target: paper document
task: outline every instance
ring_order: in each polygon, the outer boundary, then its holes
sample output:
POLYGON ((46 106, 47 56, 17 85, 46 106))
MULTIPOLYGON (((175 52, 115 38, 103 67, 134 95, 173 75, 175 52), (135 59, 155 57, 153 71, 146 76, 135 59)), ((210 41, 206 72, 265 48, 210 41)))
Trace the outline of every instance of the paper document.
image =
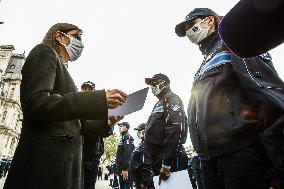
POLYGON ((124 116, 132 113, 142 109, 144 105, 147 95, 149 87, 142 89, 133 93, 128 95, 125 102, 120 106, 114 109, 109 109, 108 112, 108 116, 124 116))
POLYGON ((192 189, 192 187, 188 173, 188 171, 187 170, 184 170, 180 171, 171 173, 170 177, 168 179, 164 181, 162 180, 160 185, 158 185, 159 177, 160 176, 156 176, 152 179, 154 180, 155 189, 192 189))

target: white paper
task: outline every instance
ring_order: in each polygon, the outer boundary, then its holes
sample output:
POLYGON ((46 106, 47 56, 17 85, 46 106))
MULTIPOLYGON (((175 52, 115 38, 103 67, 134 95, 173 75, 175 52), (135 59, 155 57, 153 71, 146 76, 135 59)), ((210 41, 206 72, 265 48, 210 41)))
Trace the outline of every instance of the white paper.
POLYGON ((162 180, 160 185, 158 185, 159 180, 159 176, 155 176, 153 179, 154 181, 155 189, 192 189, 192 187, 188 173, 188 171, 187 170, 184 170, 180 171, 171 173, 170 177, 166 180, 162 180))
POLYGON ((147 95, 149 87, 142 89, 133 93, 128 95, 125 102, 120 106, 114 109, 109 109, 108 112, 108 116, 124 116, 132 113, 142 109, 144 105, 147 95))

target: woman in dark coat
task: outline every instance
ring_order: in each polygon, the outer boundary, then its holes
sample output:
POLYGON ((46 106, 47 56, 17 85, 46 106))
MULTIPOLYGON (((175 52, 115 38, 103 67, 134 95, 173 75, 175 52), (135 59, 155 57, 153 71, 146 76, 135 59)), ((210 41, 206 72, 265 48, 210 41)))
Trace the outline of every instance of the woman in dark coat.
MULTIPOLYGON (((88 92, 77 92, 77 89, 66 67, 68 62, 76 60, 80 55, 83 49, 83 44, 81 40, 82 31, 77 26, 66 23, 59 23, 51 27, 47 33, 42 43, 34 47, 29 54, 24 65, 22 70, 21 97, 21 104, 23 112, 23 122, 20 138, 4 188, 7 189, 81 189, 83 184, 81 168, 82 164, 82 142, 81 119, 96 120, 108 120, 107 108, 114 108, 121 104, 125 101, 126 94, 119 90, 115 90, 88 92)), ((118 119, 112 118, 108 125, 113 125, 118 119)))

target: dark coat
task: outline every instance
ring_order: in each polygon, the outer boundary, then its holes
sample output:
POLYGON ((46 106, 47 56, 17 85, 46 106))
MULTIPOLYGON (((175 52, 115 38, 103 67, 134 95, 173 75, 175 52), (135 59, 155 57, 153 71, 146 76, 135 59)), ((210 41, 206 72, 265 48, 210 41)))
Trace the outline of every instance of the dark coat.
POLYGON ((205 59, 200 69, 196 75, 192 90, 189 111, 190 134, 193 145, 198 154, 207 158, 232 153, 247 147, 253 143, 257 143, 262 142, 265 151, 272 164, 270 174, 272 186, 279 188, 284 185, 283 181, 284 165, 284 150, 283 146, 284 140, 283 130, 284 116, 284 83, 278 75, 272 63, 270 55, 266 53, 252 58, 242 59, 230 52, 220 39, 219 35, 216 31, 209 36, 200 43, 200 49, 205 56, 205 59))
POLYGON ((124 171, 128 171, 129 169, 130 162, 132 153, 135 147, 133 143, 134 139, 133 138, 128 132, 124 131, 121 135, 120 137, 121 137, 119 141, 118 142, 116 158, 116 163, 118 170, 118 172, 119 176, 121 172, 124 171))
POLYGON ((22 70, 21 97, 21 102, 23 113, 23 120, 22 129, 19 142, 12 163, 9 173, 4 186, 5 189, 78 189, 82 188, 82 176, 81 172, 82 162, 81 158, 82 154, 82 145, 81 126, 80 119, 93 119, 103 120, 107 119, 107 109, 105 91, 90 92, 86 93, 78 92, 74 83, 65 66, 54 50, 46 44, 38 44, 30 53, 27 58, 22 70))
POLYGON ((108 126, 107 121, 108 120, 87 120, 82 123, 84 141, 83 148, 83 162, 86 162, 99 161, 104 152, 104 143, 103 138, 108 137, 112 133, 112 129, 108 126))
POLYGON ((141 141, 141 142, 137 148, 133 151, 130 163, 130 174, 137 185, 136 185, 139 189, 138 185, 139 186, 142 184, 147 185, 151 183, 152 181, 152 161, 150 157, 146 152, 145 150, 145 146, 144 141, 141 141))
POLYGON ((147 126, 145 130, 145 147, 147 152, 152 158, 154 163, 163 161, 165 165, 171 165, 174 161, 177 155, 178 150, 181 143, 181 132, 182 128, 185 123, 186 117, 183 106, 183 103, 179 97, 171 91, 167 90, 162 93, 158 96, 159 100, 155 105, 149 118, 148 117, 147 126))

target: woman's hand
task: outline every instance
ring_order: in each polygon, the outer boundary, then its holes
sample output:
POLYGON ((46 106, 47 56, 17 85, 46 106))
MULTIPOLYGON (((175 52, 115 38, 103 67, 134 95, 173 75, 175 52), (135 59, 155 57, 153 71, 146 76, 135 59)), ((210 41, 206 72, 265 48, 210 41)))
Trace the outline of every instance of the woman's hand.
POLYGON ((111 128, 118 122, 124 118, 124 116, 110 116, 108 119, 108 126, 111 128))
POLYGON ((127 94, 123 92, 122 91, 117 89, 112 89, 114 90, 107 90, 106 93, 107 104, 108 108, 112 109, 118 107, 118 106, 123 104, 125 101, 127 97, 127 94))

